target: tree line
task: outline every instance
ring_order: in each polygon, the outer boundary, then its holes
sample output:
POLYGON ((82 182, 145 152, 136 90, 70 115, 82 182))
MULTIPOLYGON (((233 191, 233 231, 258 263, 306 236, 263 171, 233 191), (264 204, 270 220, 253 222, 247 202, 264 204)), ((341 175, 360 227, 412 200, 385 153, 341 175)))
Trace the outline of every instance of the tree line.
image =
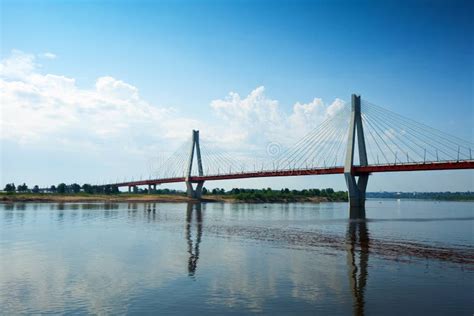
MULTIPOLYGON (((9 193, 43 193, 66 194, 77 194, 81 193, 90 194, 110 194, 129 193, 127 192, 120 192, 117 186, 109 185, 95 185, 87 184, 80 185, 76 183, 70 184, 61 183, 57 185, 51 185, 50 187, 40 188, 37 184, 31 188, 26 184, 24 183, 17 186, 13 183, 9 183, 4 187, 3 191, 9 193)), ((144 194, 148 193, 161 194, 183 195, 186 193, 180 190, 166 189, 158 189, 148 192, 148 188, 141 188, 135 187, 131 193, 138 194, 144 194)))
MULTIPOLYGON (((222 188, 215 188, 211 190, 203 187, 203 195, 214 195, 226 196, 240 200, 250 200, 269 201, 286 200, 290 201, 302 198, 319 197, 323 197, 330 201, 336 201, 347 200, 347 192, 343 191, 335 191, 331 188, 317 189, 291 190, 287 188, 276 190, 270 188, 256 189, 234 188, 230 190, 226 190, 222 188)), ((42 193, 65 194, 120 194, 118 187, 110 185, 102 186, 87 184, 80 185, 76 183, 68 184, 62 183, 45 188, 39 188, 38 184, 30 188, 24 183, 17 186, 13 183, 8 183, 3 190, 8 193, 42 193)), ((148 193, 170 195, 185 195, 184 191, 169 189, 158 189, 148 192, 148 188, 142 188, 135 187, 132 193, 139 194, 148 193)))
POLYGON ((448 191, 446 192, 368 192, 367 195, 368 198, 378 198, 401 199, 419 199, 434 200, 457 201, 474 201, 474 192, 466 191, 468 192, 452 192, 448 191))
POLYGON ((270 188, 262 189, 252 189, 234 188, 226 192, 224 189, 214 189, 209 193, 212 195, 228 195, 238 200, 247 201, 256 201, 269 202, 285 200, 286 201, 297 201, 302 199, 300 198, 306 198, 319 197, 324 198, 329 201, 347 201, 348 199, 347 192, 343 191, 335 191, 331 188, 319 189, 314 189, 292 190, 286 188, 279 190, 275 190, 270 188))
POLYGON ((120 193, 116 186, 100 186, 88 184, 83 184, 82 186, 76 183, 70 184, 61 183, 57 185, 52 185, 46 188, 40 188, 36 184, 33 188, 29 188, 25 183, 17 186, 13 183, 9 183, 5 185, 4 191, 8 193, 48 193, 71 194, 83 193, 92 194, 113 194, 120 193))

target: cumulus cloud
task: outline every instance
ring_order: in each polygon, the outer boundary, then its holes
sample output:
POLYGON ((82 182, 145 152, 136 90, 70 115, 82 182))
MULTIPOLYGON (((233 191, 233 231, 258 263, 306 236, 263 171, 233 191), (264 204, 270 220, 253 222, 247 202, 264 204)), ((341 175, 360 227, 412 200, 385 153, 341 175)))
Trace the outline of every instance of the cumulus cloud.
MULTIPOLYGON (((191 128, 203 129, 202 139, 244 152, 259 149, 265 151, 265 145, 271 142, 292 143, 326 118, 338 112, 345 103, 338 99, 328 105, 317 97, 308 103, 296 103, 288 114, 284 111, 277 100, 267 97, 263 86, 258 87, 245 96, 232 92, 222 99, 213 100, 210 104, 210 117, 218 118, 215 123, 201 121, 181 114, 177 109, 152 105, 141 97, 138 88, 122 80, 109 76, 97 77, 94 86, 87 88, 78 87, 74 78, 57 74, 43 74, 36 61, 38 56, 14 50, 9 57, 1 61, 0 66, 1 131, 0 138, 22 144, 38 144, 49 146, 84 148, 88 150, 99 150, 112 147, 139 154, 158 148, 170 149, 169 144, 177 144, 189 138, 191 128)), ((54 54, 46 53, 40 56, 47 58, 55 58, 54 54)))
POLYGON ((138 88, 109 76, 98 78, 94 87, 89 89, 82 89, 77 86, 75 80, 66 76, 40 73, 34 55, 14 51, 10 57, 2 61, 0 65, 0 93, 2 118, 1 119, 1 133, 0 137, 25 144, 34 142, 53 143, 88 143, 92 145, 99 145, 106 141, 129 134, 145 138, 161 133, 160 126, 156 122, 172 118, 170 109, 154 107, 139 97, 138 88), (136 135, 145 130, 147 135, 136 135))
POLYGON ((123 100, 138 100, 138 89, 135 87, 120 80, 116 80, 115 78, 108 76, 99 78, 98 79, 95 86, 97 91, 101 94, 109 97, 114 99, 118 101, 123 100))
POLYGON ((35 62, 35 56, 31 54, 27 54, 22 52, 18 50, 13 50, 10 57, 3 60, 0 64, 0 77, 14 79, 23 79, 27 76, 31 74, 38 66, 35 62))
POLYGON ((265 95, 265 88, 261 86, 253 90, 245 97, 241 97, 238 93, 232 92, 223 99, 218 99, 211 102, 211 107, 218 117, 225 121, 227 125, 236 135, 240 135, 243 142, 260 144, 263 142, 268 142, 291 143, 303 136, 318 125, 327 118, 336 114, 344 107, 345 102, 339 99, 329 104, 325 104, 322 99, 316 98, 310 102, 305 104, 299 103, 294 104, 291 112, 287 113, 281 109, 278 101, 270 98, 265 95))
POLYGON ((315 127, 322 123, 325 120, 335 115, 344 108, 345 103, 343 100, 339 99, 334 100, 331 104, 325 104, 321 98, 315 98, 310 102, 305 104, 297 103, 293 106, 293 111, 288 118, 289 125, 292 129, 297 131, 297 134, 306 134, 310 129, 315 127))

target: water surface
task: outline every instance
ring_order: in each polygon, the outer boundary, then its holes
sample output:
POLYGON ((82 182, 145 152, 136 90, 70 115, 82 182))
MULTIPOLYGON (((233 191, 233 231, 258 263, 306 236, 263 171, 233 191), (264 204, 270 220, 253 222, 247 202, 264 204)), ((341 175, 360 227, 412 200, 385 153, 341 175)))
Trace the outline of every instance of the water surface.
POLYGON ((367 221, 349 221, 346 203, 238 204, 209 203, 205 204, 122 204, 80 203, 50 204, 28 203, 0 204, 0 313, 8 315, 16 313, 92 313, 129 314, 148 313, 205 314, 260 313, 285 314, 293 313, 372 314, 472 314, 474 310, 474 245, 473 241, 474 203, 418 201, 370 200, 367 204, 367 221))

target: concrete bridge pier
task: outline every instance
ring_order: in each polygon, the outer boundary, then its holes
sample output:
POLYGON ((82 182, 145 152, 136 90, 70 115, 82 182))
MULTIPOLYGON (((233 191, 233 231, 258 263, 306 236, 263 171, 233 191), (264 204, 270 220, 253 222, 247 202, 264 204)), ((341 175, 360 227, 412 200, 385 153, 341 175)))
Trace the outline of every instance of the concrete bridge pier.
POLYGON ((129 185, 128 188, 128 192, 131 193, 135 193, 137 190, 137 186, 135 185, 129 185))
POLYGON ((190 181, 186 181, 187 191, 187 196, 194 199, 201 199, 202 195, 202 190, 204 183, 204 181, 201 181, 197 182, 195 189, 190 181))
POLYGON ((365 207, 366 191, 369 175, 368 173, 356 175, 353 171, 354 163, 354 151, 356 144, 358 148, 360 166, 367 166, 368 164, 365 141, 361 113, 361 109, 360 96, 353 94, 352 97, 352 105, 348 138, 347 146, 346 159, 344 169, 344 173, 349 196, 349 203, 350 219, 361 219, 365 218, 365 207), (357 133, 357 140, 355 137, 357 133), (356 180, 356 176, 359 178, 356 180))
POLYGON ((365 211, 366 189, 369 175, 365 173, 364 175, 360 175, 356 182, 355 176, 346 176, 346 183, 348 188, 349 198, 349 205, 350 219, 364 219, 366 215, 365 211))

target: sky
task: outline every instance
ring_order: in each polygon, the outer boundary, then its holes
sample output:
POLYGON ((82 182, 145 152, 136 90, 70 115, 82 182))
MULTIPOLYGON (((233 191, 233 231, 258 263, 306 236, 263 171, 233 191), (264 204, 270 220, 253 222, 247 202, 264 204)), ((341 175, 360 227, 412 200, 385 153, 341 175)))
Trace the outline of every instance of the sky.
MULTIPOLYGON (((323 121, 333 109, 350 100, 351 93, 356 93, 373 103, 466 140, 473 142, 474 98, 473 72, 474 6, 472 1, 122 1, 0 1, 0 127, 1 164, 0 187, 11 182, 45 186, 61 182, 98 183, 134 178, 146 178, 153 174, 156 163, 172 153, 190 136, 192 129, 199 129, 202 139, 220 145, 222 150, 246 152, 250 155, 264 155, 269 144, 286 145, 297 140, 323 121)), ((446 171, 372 175, 368 191, 474 191, 474 171, 446 171)), ((268 187, 283 188, 332 187, 343 190, 346 183, 341 175, 267 179, 257 179, 208 183, 206 187, 268 187)), ((178 184, 169 187, 184 189, 184 185, 178 184)))

